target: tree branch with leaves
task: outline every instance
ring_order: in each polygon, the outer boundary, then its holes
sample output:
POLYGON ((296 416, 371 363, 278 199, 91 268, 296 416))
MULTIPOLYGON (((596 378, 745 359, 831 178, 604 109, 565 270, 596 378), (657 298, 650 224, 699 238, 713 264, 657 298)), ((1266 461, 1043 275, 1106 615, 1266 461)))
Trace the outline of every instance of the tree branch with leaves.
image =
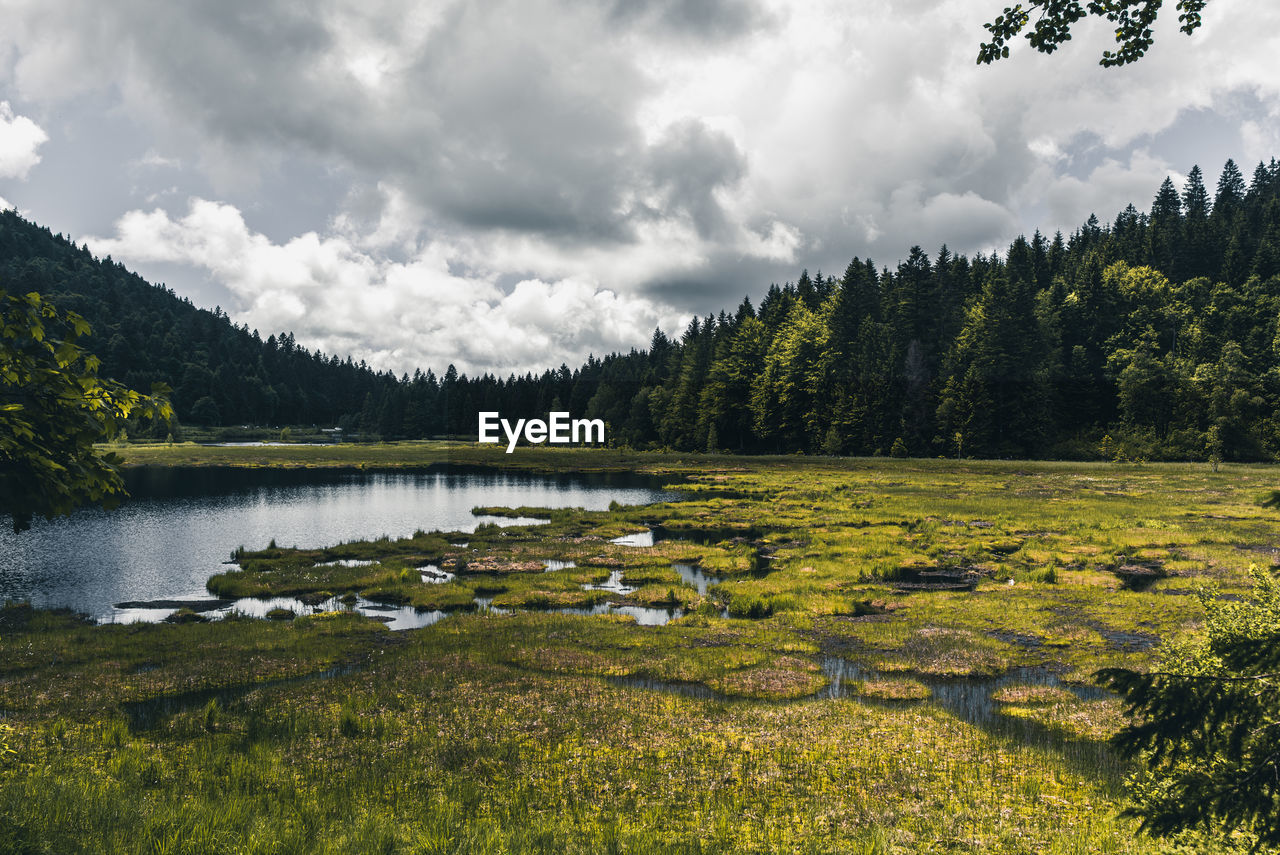
POLYGON ((125 495, 116 455, 96 449, 95 444, 117 438, 130 416, 168 420, 174 415, 164 387, 156 386, 148 396, 98 376, 99 360, 80 343, 91 333, 88 323, 74 312, 62 312, 35 292, 16 297, 0 290, 0 514, 10 515, 15 532, 29 528, 35 515, 50 518, 68 513, 85 503, 113 507, 125 495))
MULTIPOLYGON (((1009 43, 1021 33, 1040 53, 1051 54, 1072 38, 1071 29, 1081 20, 1091 16, 1105 19, 1113 25, 1118 51, 1103 51, 1100 64, 1105 67, 1123 66, 1141 58, 1154 42, 1153 29, 1164 0, 1093 0, 1089 3, 1078 0, 1033 0, 1027 4, 1020 3, 1006 9, 992 21, 984 25, 991 39, 981 44, 977 58, 978 64, 988 64, 1009 56, 1009 43)), ((1203 10, 1209 0, 1178 0, 1176 7, 1181 31, 1189 35, 1201 26, 1203 10)))

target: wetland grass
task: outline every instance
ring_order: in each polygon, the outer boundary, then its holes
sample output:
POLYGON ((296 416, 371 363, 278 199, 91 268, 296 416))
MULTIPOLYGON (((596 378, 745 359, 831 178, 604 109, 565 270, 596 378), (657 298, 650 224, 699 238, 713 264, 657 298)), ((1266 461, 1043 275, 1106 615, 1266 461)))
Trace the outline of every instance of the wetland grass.
MULTIPOLYGON (((937 461, 720 458, 532 449, 520 465, 565 470, 643 470, 679 487, 684 501, 595 512, 510 508, 510 516, 549 521, 304 549, 237 553, 239 567, 209 580, 218 596, 360 596, 448 611, 450 619, 401 633, 352 613, 305 614, 283 622, 231 618, 205 623, 93 626, 72 615, 11 606, 0 612, 0 719, 6 751, 0 759, 0 851, 213 852, 1226 852, 1249 841, 1145 838, 1121 812, 1128 767, 1105 744, 1122 722, 1118 700, 1089 686, 1099 666, 1146 667, 1158 644, 1190 633, 1202 615, 1190 591, 1208 583, 1227 596, 1248 589, 1247 571, 1280 537, 1280 517, 1254 503, 1276 481, 1274 468, 937 461), (682 616, 652 627, 618 614, 566 615, 542 609, 601 607, 670 606, 682 616), (959 572, 977 577, 972 590, 899 589, 894 582, 959 572), (1159 563, 1166 575, 1135 591, 1114 570, 1138 562, 1159 563), (636 531, 655 532, 652 547, 612 542, 636 531), (423 581, 424 565, 454 576, 423 581)), ((419 465, 432 455, 464 463, 492 462, 486 449, 423 447, 126 451, 156 460, 306 465, 305 453, 324 465, 419 465)))

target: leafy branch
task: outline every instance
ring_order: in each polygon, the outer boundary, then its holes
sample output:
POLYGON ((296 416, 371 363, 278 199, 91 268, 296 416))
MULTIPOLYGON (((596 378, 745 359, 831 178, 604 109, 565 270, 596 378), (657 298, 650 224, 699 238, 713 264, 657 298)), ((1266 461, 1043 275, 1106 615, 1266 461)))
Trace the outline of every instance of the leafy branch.
MULTIPOLYGON (((1153 27, 1163 4, 1163 0, 1034 0, 1027 4, 1020 3, 1006 9, 992 21, 984 25, 991 40, 981 44, 977 58, 977 64, 988 64, 1009 56, 1009 43, 1025 30, 1025 37, 1038 52, 1050 54, 1072 38, 1072 27, 1087 16, 1102 17, 1113 25, 1118 51, 1103 51, 1100 65, 1107 67, 1123 66, 1141 58, 1154 42, 1153 27)), ((1181 32, 1191 34, 1202 25, 1202 10, 1209 0, 1179 0, 1176 4, 1181 32)))
POLYGON ((111 507, 125 494, 115 455, 98 453, 93 445, 117 437, 130 417, 167 420, 173 417, 165 386, 156 386, 148 396, 98 376, 99 360, 80 343, 91 333, 88 322, 73 312, 61 312, 35 292, 15 297, 0 289, 0 402, 0 478, 0 512, 11 515, 15 532, 28 528, 36 514, 48 518, 67 513, 86 502, 111 507))

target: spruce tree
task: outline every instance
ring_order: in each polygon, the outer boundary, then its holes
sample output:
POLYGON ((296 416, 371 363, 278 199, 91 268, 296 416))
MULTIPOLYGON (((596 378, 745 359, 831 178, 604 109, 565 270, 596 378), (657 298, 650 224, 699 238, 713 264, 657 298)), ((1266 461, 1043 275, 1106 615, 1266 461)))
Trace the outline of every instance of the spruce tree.
POLYGON ((1171 178, 1166 177, 1154 200, 1150 216, 1145 263, 1168 275, 1174 275, 1183 237, 1181 202, 1171 178))
POLYGON ((1183 238, 1177 245, 1174 268, 1171 278, 1177 281, 1208 275, 1215 272, 1219 266, 1215 261, 1209 215, 1209 200, 1200 168, 1197 164, 1190 171, 1182 193, 1183 223, 1183 238))

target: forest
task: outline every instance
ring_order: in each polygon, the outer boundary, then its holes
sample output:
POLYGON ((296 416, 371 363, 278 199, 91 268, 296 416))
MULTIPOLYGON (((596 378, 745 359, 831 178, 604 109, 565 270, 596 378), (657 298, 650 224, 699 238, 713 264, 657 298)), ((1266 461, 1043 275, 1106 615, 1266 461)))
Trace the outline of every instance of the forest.
POLYGON ((1280 162, 1259 163, 1249 180, 1229 159, 1211 193, 1197 165, 1180 188, 1166 178, 1145 213, 1131 204, 1108 224, 1092 216, 1071 235, 1018 237, 1004 254, 964 256, 943 246, 932 256, 917 246, 893 269, 856 257, 839 276, 808 272, 731 311, 694 319, 677 337, 656 329, 647 347, 524 376, 465 376, 452 367, 399 376, 299 346, 290 333, 268 335, 234 324, 221 309, 204 310, 10 211, 0 214, 0 287, 15 292, 37 291, 89 320, 103 373, 139 390, 167 383, 179 423, 203 425, 332 425, 365 440, 475 435, 478 411, 495 410, 520 419, 558 410, 607 421, 609 443, 639 449, 907 456, 1272 460, 1280 449, 1280 336, 1280 162))

